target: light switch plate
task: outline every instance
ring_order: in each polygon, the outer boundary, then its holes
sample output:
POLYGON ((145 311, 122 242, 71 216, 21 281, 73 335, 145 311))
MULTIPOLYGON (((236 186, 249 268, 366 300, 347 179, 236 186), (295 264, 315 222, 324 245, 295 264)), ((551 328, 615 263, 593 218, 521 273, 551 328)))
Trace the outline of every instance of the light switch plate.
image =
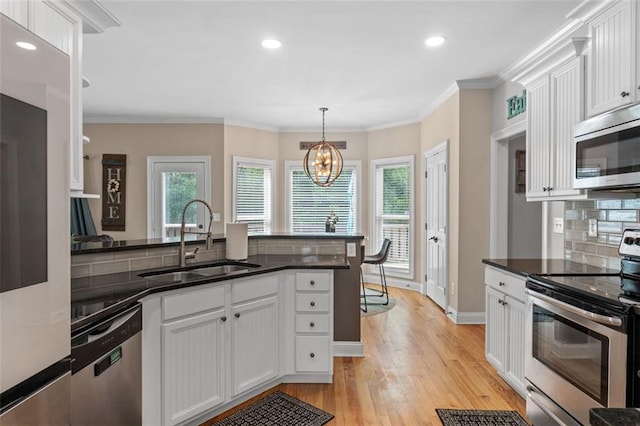
POLYGON ((554 233, 558 233, 560 234, 564 232, 564 221, 562 217, 555 217, 554 220, 553 231, 554 233))
POLYGON ((588 236, 593 237, 597 237, 598 233, 597 232, 597 219, 589 219, 588 222, 588 236))
POLYGON ((347 257, 355 257, 356 255, 356 244, 354 243, 347 243, 347 257))

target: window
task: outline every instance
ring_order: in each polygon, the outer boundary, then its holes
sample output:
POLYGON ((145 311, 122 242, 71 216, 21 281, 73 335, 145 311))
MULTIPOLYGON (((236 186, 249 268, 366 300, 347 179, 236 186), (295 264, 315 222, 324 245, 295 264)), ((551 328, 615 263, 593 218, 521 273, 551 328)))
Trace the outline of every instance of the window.
POLYGON ((248 223, 248 234, 254 234, 270 233, 273 227, 274 167, 274 161, 239 157, 233 156, 233 180, 234 184, 233 195, 233 221, 248 223))
POLYGON ((385 266, 390 274, 404 277, 413 278, 413 214, 414 156, 405 156, 372 161, 372 176, 373 206, 372 231, 373 239, 372 243, 376 249, 369 251, 374 252, 380 248, 384 239, 388 238, 392 241, 389 256, 385 266))
POLYGON ((286 210, 285 214, 286 228, 289 232, 302 233, 324 233, 326 219, 333 212, 338 218, 336 225, 336 233, 356 233, 360 228, 359 206, 360 204, 360 174, 361 165, 359 161, 345 161, 342 172, 338 179, 329 187, 318 187, 305 175, 301 162, 286 161, 286 210))
MULTIPOLYGON (((147 165, 148 181, 147 186, 148 238, 156 238, 175 237, 180 235, 182 211, 187 202, 196 198, 210 201, 210 184, 211 180, 210 157, 192 157, 168 156, 166 157, 147 157, 147 165)), ((189 208, 185 215, 186 230, 194 232, 202 232, 208 223, 208 211, 205 216, 204 206, 198 204, 189 208)))

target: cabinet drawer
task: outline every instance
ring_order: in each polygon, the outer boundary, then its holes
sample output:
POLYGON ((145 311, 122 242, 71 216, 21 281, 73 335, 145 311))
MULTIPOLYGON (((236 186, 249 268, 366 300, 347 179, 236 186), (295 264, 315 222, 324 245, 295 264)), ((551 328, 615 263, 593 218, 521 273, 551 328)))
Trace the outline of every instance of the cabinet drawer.
POLYGON ((295 333, 329 333, 329 319, 328 315, 296 315, 295 322, 295 333))
POLYGON ((296 294, 296 312, 329 312, 329 294, 296 294))
POLYGON ((325 273, 311 272, 300 272, 296 274, 296 291, 329 291, 329 275, 325 273))
POLYGON ((525 301, 525 292, 524 294, 526 278, 520 277, 513 274, 501 271, 490 267, 485 267, 485 284, 517 299, 521 301, 525 301))
POLYGON ((234 304, 278 293, 278 276, 262 276, 258 278, 235 283, 232 284, 232 289, 231 302, 234 304))
POLYGON ((330 342, 328 336, 296 336, 296 342, 295 359, 296 371, 301 372, 329 372, 332 360, 330 356, 330 342))
POLYGON ((218 285, 218 286, 199 289, 178 294, 167 295, 162 297, 162 320, 164 321, 183 316, 223 307, 225 302, 225 285, 218 285))

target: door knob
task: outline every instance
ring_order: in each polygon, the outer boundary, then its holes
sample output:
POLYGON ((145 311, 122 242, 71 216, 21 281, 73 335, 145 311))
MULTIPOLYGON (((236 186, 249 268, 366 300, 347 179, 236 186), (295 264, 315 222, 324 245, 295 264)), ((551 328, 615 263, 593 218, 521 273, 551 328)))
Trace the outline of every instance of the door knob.
POLYGON ((432 240, 436 243, 437 243, 439 239, 437 236, 433 236, 431 237, 427 240, 432 240))
POLYGON ((630 93, 626 91, 623 91, 620 93, 621 97, 626 97, 630 95, 630 93))

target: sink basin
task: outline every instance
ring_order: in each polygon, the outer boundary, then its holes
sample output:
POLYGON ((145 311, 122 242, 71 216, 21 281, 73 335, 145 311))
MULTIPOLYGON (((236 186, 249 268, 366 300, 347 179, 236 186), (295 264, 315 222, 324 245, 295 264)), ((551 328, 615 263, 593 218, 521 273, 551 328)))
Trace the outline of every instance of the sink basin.
POLYGON ((187 282, 201 280, 208 278, 228 275, 245 272, 255 268, 260 267, 260 265, 248 263, 242 263, 234 262, 232 263, 220 263, 196 266, 190 266, 178 269, 156 271, 152 271, 139 274, 139 276, 148 279, 172 282, 187 282))

